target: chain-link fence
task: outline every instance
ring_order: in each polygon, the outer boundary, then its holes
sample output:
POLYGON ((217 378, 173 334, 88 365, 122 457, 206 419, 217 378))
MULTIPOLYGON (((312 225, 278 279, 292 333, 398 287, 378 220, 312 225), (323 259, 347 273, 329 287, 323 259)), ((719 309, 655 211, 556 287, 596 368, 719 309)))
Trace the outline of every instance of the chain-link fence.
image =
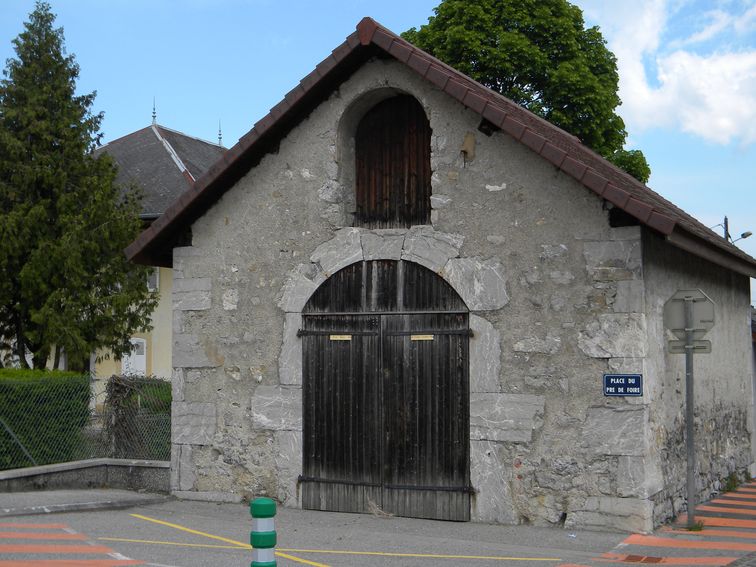
POLYGON ((154 378, 113 376, 107 382, 104 390, 94 391, 93 384, 87 376, 67 376, 63 377, 1 378, 0 383, 0 470, 102 457, 160 460, 170 460, 171 400, 171 387, 169 382, 154 378))

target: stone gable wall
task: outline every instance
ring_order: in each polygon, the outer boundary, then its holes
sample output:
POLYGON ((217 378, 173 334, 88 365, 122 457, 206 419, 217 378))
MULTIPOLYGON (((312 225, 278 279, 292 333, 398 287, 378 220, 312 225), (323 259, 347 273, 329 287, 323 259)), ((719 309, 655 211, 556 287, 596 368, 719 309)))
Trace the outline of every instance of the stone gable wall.
POLYGON ((694 355, 695 447, 697 462, 696 482, 699 501, 707 499, 723 490, 727 477, 734 472, 741 483, 753 461, 751 449, 753 395, 749 362, 752 352, 749 333, 750 301, 748 277, 733 273, 671 246, 650 232, 643 237, 643 248, 646 289, 646 311, 649 324, 649 354, 645 370, 652 400, 649 425, 654 442, 650 448, 650 457, 660 465, 653 472, 664 488, 654 496, 656 523, 663 522, 683 511, 686 505, 685 392, 685 355, 667 353, 666 343, 675 336, 664 329, 661 315, 665 302, 679 289, 702 289, 715 303, 715 325, 704 338, 712 342, 712 353, 694 355))
POLYGON ((193 245, 174 250, 174 376, 173 489, 217 499, 268 494, 291 506, 300 505, 296 480, 301 471, 301 346, 295 334, 301 322, 301 308, 318 285, 340 268, 361 259, 404 258, 435 270, 459 292, 471 310, 471 475, 476 492, 472 512, 474 520, 650 530, 654 496, 662 482, 648 476, 658 465, 650 454, 649 408, 653 398, 603 398, 603 372, 642 372, 649 351, 640 228, 611 229, 603 201, 503 133, 486 136, 477 130, 480 118, 395 62, 377 61, 366 64, 282 141, 277 153, 269 155, 192 226, 193 245), (351 228, 353 155, 350 137, 360 112, 391 92, 409 92, 425 107, 432 129, 432 226, 380 231, 351 228), (474 155, 460 150, 468 137, 474 138, 474 155))

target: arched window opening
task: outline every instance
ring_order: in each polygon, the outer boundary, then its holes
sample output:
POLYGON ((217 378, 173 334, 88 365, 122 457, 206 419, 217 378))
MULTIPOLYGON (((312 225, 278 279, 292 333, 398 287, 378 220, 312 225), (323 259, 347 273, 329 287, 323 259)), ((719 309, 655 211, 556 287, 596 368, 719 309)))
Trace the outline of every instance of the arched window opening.
POLYGON ((399 95, 380 102, 367 112, 358 125, 355 140, 356 172, 356 199, 355 226, 374 228, 407 227, 420 224, 429 224, 431 187, 430 146, 431 127, 423 109, 416 99, 408 95, 399 95))

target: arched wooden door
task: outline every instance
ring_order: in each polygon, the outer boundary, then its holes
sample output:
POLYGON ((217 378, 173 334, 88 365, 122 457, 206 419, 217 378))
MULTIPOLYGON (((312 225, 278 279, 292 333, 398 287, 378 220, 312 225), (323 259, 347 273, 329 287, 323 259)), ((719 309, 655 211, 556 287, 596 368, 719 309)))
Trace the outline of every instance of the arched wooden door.
POLYGON ((463 521, 469 520, 470 496, 469 467, 469 396, 468 373, 469 313, 463 301, 443 279, 426 268, 410 262, 381 260, 356 263, 336 273, 313 294, 303 312, 303 402, 304 448, 302 484, 303 506, 308 509, 356 512, 383 511, 402 516, 463 521))

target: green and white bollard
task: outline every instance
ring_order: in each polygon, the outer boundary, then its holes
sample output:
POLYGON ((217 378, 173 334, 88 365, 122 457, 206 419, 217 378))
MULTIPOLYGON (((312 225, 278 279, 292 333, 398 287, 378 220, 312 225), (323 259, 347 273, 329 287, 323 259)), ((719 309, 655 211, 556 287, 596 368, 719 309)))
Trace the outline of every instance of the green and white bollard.
POLYGON ((253 555, 251 567, 276 567, 277 563, 275 559, 275 548, 277 541, 277 535, 275 529, 274 517, 276 513, 276 504, 271 498, 257 498, 250 503, 250 511, 253 518, 250 542, 253 548, 253 555))

